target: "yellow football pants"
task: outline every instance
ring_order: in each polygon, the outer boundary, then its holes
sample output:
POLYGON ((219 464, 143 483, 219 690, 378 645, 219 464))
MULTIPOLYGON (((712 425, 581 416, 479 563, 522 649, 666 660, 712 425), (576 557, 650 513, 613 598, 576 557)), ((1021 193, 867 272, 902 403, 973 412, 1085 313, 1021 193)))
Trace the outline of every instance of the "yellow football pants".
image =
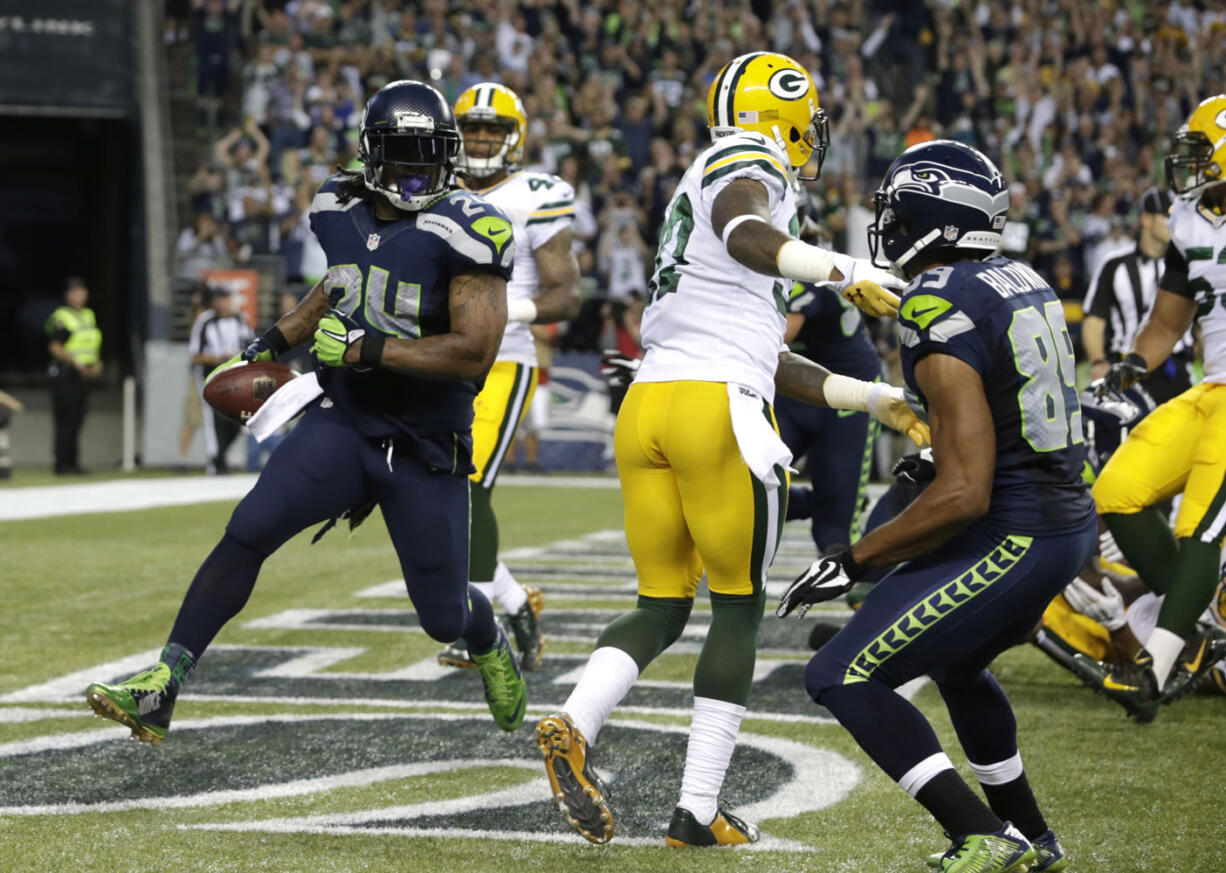
POLYGON ((470 477, 472 483, 488 490, 493 488, 498 473, 508 453, 514 444, 515 433, 530 405, 538 383, 539 372, 537 368, 509 361, 498 361, 491 368, 482 389, 474 400, 473 447, 473 462, 476 470, 470 477))
POLYGON ((1079 651, 1098 661, 1113 660, 1115 655, 1115 648, 1108 629, 1092 619, 1077 612, 1070 607, 1062 595, 1057 595, 1046 608, 1042 620, 1044 626, 1051 632, 1079 651))
POLYGON ((1092 491, 1099 513, 1132 514, 1183 492, 1175 526, 1175 535, 1220 545, 1226 530, 1226 384, 1201 383, 1158 407, 1135 428, 1102 469, 1092 491))
MULTIPOLYGON (((615 431, 615 453, 624 502, 626 536, 638 577, 638 594, 658 598, 693 598, 705 567, 711 593, 754 596, 761 589, 776 549, 784 519, 787 489, 786 470, 775 468, 782 486, 770 489, 754 477, 742 458, 732 428, 726 384, 713 382, 632 383, 619 413, 615 431)), ((773 411, 764 403, 764 412, 774 425, 773 411)))

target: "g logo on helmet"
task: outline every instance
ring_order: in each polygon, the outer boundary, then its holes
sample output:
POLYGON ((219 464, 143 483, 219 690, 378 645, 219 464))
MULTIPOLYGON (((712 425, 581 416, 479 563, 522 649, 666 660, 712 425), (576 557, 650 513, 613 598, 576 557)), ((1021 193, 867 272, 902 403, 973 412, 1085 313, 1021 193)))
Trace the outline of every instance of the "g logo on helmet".
POLYGON ((768 89, 775 96, 781 99, 790 101, 802 99, 809 92, 809 83, 805 74, 798 70, 790 68, 784 68, 773 73, 768 82, 768 89))

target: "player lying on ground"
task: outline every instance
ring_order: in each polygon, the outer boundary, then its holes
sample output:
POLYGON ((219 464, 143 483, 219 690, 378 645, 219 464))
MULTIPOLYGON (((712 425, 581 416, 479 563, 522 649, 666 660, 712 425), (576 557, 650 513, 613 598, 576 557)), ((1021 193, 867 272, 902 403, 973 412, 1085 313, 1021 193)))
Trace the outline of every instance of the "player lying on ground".
POLYGON ((1226 642, 1204 641, 1188 646, 1198 618, 1209 603, 1219 576, 1222 543, 1226 535, 1226 309, 1222 308, 1226 285, 1226 94, 1203 100, 1176 133, 1166 163, 1168 183, 1179 197, 1170 210, 1166 266, 1149 320, 1136 338, 1135 349, 1111 367, 1101 386, 1111 395, 1127 388, 1165 360, 1196 319, 1204 342, 1204 381, 1155 409, 1136 427, 1104 467, 1094 487, 1094 500, 1129 562, 1153 592, 1166 595, 1157 622, 1143 649, 1126 665, 1109 665, 1080 656, 1073 663, 1085 682, 1122 704, 1137 721, 1151 721, 1162 702, 1176 698, 1226 653, 1226 642), (1173 531, 1156 506, 1182 492, 1182 498, 1173 531))

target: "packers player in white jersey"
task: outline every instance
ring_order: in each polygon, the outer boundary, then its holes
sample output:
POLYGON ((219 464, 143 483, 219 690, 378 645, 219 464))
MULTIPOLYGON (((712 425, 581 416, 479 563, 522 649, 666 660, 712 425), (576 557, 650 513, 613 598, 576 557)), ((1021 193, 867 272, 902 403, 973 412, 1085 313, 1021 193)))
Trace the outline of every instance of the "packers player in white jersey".
MULTIPOLYGON (((852 278, 891 283, 895 279, 865 262, 817 249, 795 239, 796 210, 791 186, 807 163, 819 166, 827 144, 824 118, 810 74, 787 56, 762 52, 736 57, 721 72, 709 92, 708 111, 714 143, 694 161, 676 188, 662 231, 641 332, 646 354, 617 417, 615 453, 624 501, 626 535, 638 577, 638 605, 605 628, 563 710, 541 720, 535 729, 556 804, 572 827, 591 842, 604 843, 613 837, 613 818, 591 763, 588 746, 644 668, 677 639, 687 623, 704 569, 711 597, 711 622, 694 675, 694 711, 679 799, 665 841, 670 846, 738 845, 758 839, 758 829, 719 808, 718 799, 752 683, 757 634, 765 599, 764 585, 784 521, 789 453, 777 434, 771 404, 776 390, 815 405, 864 410, 923 443, 928 431, 906 404, 899 388, 834 375, 785 349, 786 291, 795 279, 847 286, 852 278)), ((877 284, 861 281, 856 290, 866 307, 898 300, 877 284)))
MULTIPOLYGON (((511 279, 507 282, 508 321, 496 361, 474 403, 473 462, 477 469, 471 477, 470 581, 505 610, 525 670, 535 669, 542 657, 545 642, 536 620, 544 597, 539 590, 522 587, 498 557, 498 525, 490 500, 499 470, 515 442, 515 432, 531 404, 540 373, 530 324, 548 324, 573 318, 580 308, 579 268, 571 247, 575 194, 570 184, 557 176, 520 170, 527 120, 520 99, 509 87, 486 81, 461 93, 453 109, 463 139, 456 169, 466 187, 498 206, 511 220, 517 246, 511 279)), ((439 655, 440 664, 475 667, 461 642, 447 647, 439 655)))
POLYGON ((1172 702, 1192 687, 1226 652, 1226 642, 1206 637, 1185 648, 1199 617, 1213 597, 1226 529, 1226 130, 1226 93, 1203 100, 1176 132, 1166 162, 1167 182, 1177 196, 1168 218, 1171 239, 1165 255, 1166 267, 1150 317, 1136 338, 1134 349, 1113 365, 1096 389, 1100 395, 1116 395, 1166 360, 1174 346, 1196 320, 1204 343, 1204 381, 1158 407, 1130 433, 1102 470, 1092 491, 1099 511, 1129 563, 1153 592, 1166 595, 1156 625, 1137 657, 1120 667, 1077 656, 1073 665, 1083 680, 1122 704, 1137 721, 1151 721, 1162 702, 1172 702), (1183 493, 1173 531, 1155 506, 1179 494, 1183 493))

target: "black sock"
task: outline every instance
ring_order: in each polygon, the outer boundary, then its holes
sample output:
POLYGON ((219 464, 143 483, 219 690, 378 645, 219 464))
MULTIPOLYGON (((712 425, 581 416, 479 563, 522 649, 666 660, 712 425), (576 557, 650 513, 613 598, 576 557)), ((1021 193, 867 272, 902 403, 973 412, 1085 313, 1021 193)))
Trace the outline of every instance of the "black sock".
POLYGON ((1004 824, 952 768, 940 772, 926 783, 915 795, 915 799, 928 810, 945 831, 956 837, 972 834, 984 834, 999 831, 1004 824))
POLYGON ((1003 820, 1010 822, 1019 829, 1026 838, 1032 840, 1046 833, 1049 828, 1037 804, 1025 773, 1008 783, 997 785, 980 784, 993 812, 1003 820))

